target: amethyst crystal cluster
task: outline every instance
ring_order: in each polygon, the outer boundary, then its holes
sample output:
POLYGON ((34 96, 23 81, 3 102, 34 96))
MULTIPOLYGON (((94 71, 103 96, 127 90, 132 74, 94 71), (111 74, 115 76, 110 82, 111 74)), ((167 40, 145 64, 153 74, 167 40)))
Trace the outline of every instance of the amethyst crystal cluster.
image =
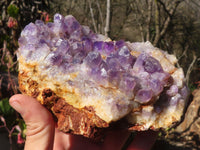
MULTIPOLYGON (((49 82, 49 84, 41 83, 53 90, 60 83, 61 88, 67 88, 67 91, 73 92, 79 96, 65 101, 76 107, 92 106, 100 118, 108 122, 115 121, 126 116, 131 123, 136 123, 145 125, 145 129, 153 126, 157 127, 164 126, 161 124, 156 126, 155 123, 159 118, 159 114, 166 118, 170 113, 174 113, 176 109, 181 108, 180 114, 175 118, 179 119, 183 109, 187 95, 187 90, 184 84, 184 77, 182 69, 175 67, 176 59, 173 55, 170 55, 165 52, 154 47, 149 42, 143 43, 134 43, 126 42, 122 40, 118 41, 112 41, 103 35, 92 32, 87 26, 81 26, 77 20, 71 15, 64 17, 58 13, 54 17, 54 22, 45 24, 39 20, 26 26, 22 32, 19 41, 18 59, 29 64, 36 64, 36 69, 41 74, 37 77, 30 73, 30 76, 36 80, 41 79, 49 82)), ((69 97, 69 95, 62 94, 63 97, 69 97)), ((21 64, 21 70, 23 69, 21 64)))

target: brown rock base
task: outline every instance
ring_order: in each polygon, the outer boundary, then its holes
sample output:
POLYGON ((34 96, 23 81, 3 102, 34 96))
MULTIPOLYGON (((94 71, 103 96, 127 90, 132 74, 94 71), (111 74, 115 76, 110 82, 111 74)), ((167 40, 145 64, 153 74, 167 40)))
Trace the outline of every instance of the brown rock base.
POLYGON ((106 122, 99 118, 95 113, 92 107, 80 109, 75 108, 72 106, 66 103, 65 100, 57 96, 54 92, 49 89, 44 89, 42 93, 43 101, 43 105, 51 111, 52 111, 55 116, 57 121, 58 129, 64 132, 66 132, 85 136, 86 137, 93 138, 97 138, 101 135, 98 135, 103 129, 109 126, 106 122))

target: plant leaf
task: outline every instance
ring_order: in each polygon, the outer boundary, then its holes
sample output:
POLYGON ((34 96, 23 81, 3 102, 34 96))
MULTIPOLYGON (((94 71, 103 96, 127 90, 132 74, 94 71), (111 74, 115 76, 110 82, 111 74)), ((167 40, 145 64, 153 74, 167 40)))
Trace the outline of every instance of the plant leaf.
POLYGON ((16 18, 17 18, 17 17, 19 13, 19 9, 16 5, 12 4, 8 6, 7 11, 7 12, 11 17, 16 18))
POLYGON ((6 99, 2 99, 0 102, 0 114, 7 115, 8 115, 14 112, 14 109, 10 106, 8 98, 4 98, 6 99))

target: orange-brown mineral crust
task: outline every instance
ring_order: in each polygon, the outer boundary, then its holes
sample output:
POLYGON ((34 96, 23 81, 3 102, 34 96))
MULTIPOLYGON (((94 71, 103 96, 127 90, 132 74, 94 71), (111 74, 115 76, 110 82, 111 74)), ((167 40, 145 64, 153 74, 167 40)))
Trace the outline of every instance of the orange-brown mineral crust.
POLYGON ((87 137, 93 138, 97 135, 94 135, 102 128, 108 127, 108 124, 97 116, 96 116, 94 111, 93 110, 93 109, 85 107, 86 108, 80 109, 74 108, 74 107, 66 103, 63 99, 58 97, 54 92, 49 89, 44 89, 42 93, 44 105, 48 108, 51 109, 54 114, 57 118, 58 120, 57 125, 58 123, 58 129, 65 132, 70 132, 74 134, 79 134, 83 135, 87 137))

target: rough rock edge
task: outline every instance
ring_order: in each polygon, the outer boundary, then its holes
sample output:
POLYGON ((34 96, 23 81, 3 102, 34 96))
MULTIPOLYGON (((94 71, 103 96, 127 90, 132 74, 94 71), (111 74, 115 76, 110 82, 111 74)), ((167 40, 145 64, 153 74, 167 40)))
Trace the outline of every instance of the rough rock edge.
POLYGON ((58 129, 62 131, 67 133, 71 133, 84 136, 95 140, 98 140, 102 138, 102 131, 110 125, 96 115, 94 109, 91 107, 85 107, 82 109, 78 109, 67 103, 63 98, 59 97, 50 89, 43 89, 43 91, 39 91, 38 87, 38 83, 36 81, 32 80, 24 73, 20 74, 20 72, 18 78, 19 82, 19 85, 20 91, 24 94, 31 96, 37 99, 38 95, 41 94, 43 99, 41 103, 55 116, 55 120, 57 121, 57 125, 58 129))
POLYGON ((65 100, 59 97, 50 89, 45 89, 42 91, 42 95, 44 104, 43 105, 53 112, 53 114, 57 117, 58 123, 57 121, 58 126, 58 130, 59 129, 65 132, 70 132, 74 134, 79 134, 83 135, 87 137, 94 137, 97 132, 98 129, 108 127, 108 125, 105 121, 101 120, 98 116, 96 116, 94 111, 92 107, 86 107, 80 110, 66 103, 65 100))

